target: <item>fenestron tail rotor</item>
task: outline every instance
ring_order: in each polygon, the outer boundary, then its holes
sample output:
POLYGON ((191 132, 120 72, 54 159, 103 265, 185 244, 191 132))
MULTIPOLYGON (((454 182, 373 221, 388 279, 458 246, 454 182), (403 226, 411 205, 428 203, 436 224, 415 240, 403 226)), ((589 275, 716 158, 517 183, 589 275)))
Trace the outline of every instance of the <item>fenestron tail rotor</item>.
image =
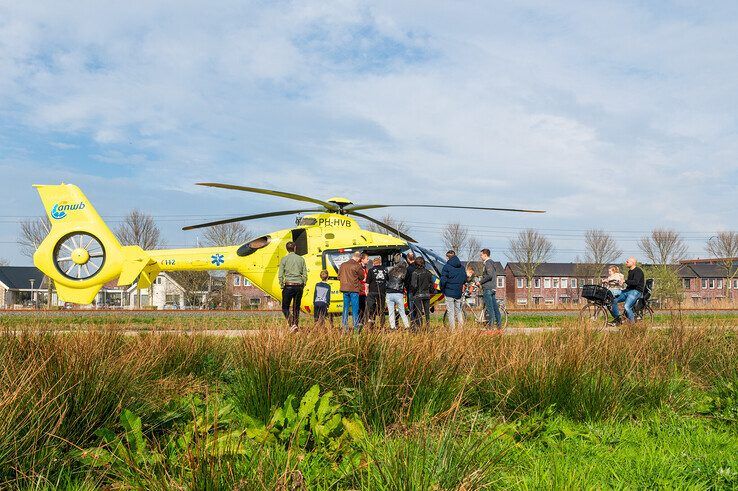
POLYGON ((226 189, 236 190, 279 197, 316 204, 323 208, 313 209, 289 210, 230 218, 184 227, 183 230, 188 230, 254 219, 282 216, 301 213, 316 212, 324 212, 357 216, 383 227, 398 236, 408 241, 415 242, 415 240, 392 227, 378 220, 358 212, 360 211, 383 208, 400 207, 475 210, 526 213, 546 213, 542 210, 499 207, 488 207, 424 204, 377 204, 357 205, 345 198, 331 198, 327 200, 321 200, 298 194, 266 189, 219 183, 197 183, 198 185, 226 189))
POLYGON ((101 269, 105 260, 105 250, 100 240, 92 234, 81 232, 74 232, 63 237, 58 241, 53 254, 53 259, 58 271, 65 277, 72 280, 86 280, 95 276, 101 269))

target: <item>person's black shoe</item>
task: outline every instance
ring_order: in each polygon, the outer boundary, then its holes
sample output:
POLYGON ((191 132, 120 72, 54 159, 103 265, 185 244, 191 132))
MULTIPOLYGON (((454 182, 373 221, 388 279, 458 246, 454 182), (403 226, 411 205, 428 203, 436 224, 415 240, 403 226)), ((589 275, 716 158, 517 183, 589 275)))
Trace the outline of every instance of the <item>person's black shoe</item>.
POLYGON ((621 317, 616 317, 618 318, 615 318, 607 324, 610 327, 616 327, 621 325, 622 323, 623 322, 621 317))

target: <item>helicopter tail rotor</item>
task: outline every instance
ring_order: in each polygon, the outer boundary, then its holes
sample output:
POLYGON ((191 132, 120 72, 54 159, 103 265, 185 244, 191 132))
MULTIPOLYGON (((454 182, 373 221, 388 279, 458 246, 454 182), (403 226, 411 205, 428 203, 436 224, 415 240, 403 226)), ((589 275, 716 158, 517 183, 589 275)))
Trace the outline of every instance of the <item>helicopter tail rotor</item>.
POLYGON ((91 303, 102 286, 117 277, 119 285, 131 284, 139 278, 139 289, 148 286, 151 275, 156 275, 156 263, 139 246, 122 246, 78 186, 67 184, 55 185, 36 185, 51 225, 51 229, 34 254, 34 264, 47 276, 53 280, 59 296, 62 300, 83 304, 91 303))

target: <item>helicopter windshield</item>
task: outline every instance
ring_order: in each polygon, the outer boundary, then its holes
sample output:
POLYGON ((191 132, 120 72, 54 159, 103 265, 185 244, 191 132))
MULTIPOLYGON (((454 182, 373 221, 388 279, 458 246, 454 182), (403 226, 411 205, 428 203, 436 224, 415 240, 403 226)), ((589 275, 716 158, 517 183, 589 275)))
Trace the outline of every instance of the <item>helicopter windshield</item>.
POLYGON ((440 275, 444 265, 446 264, 446 260, 434 252, 428 249, 426 249, 415 244, 410 244, 410 248, 416 255, 420 255, 426 259, 426 261, 430 262, 438 275, 440 275))

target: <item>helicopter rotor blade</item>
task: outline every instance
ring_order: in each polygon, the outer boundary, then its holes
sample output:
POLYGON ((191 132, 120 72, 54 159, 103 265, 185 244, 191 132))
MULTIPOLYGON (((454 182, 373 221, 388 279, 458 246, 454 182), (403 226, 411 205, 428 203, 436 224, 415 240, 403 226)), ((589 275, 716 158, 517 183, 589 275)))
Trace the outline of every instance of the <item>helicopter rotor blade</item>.
POLYGON ((395 234, 406 241, 416 243, 417 241, 411 237, 406 234, 387 224, 381 221, 367 215, 353 211, 346 211, 348 214, 360 217, 369 221, 386 229, 395 234))
POLYGON ((389 204, 385 205, 375 204, 369 205, 352 205, 343 209, 347 212, 362 210, 393 207, 404 207, 427 208, 458 209, 476 210, 495 211, 530 213, 545 213, 545 210, 534 210, 509 208, 489 207, 460 206, 450 205, 435 205, 413 204, 389 204))
POLYGON ((203 182, 201 183, 196 183, 197 185, 211 187, 226 189, 236 190, 274 196, 300 201, 312 203, 325 207, 327 210, 334 211, 340 208, 336 205, 331 203, 306 196, 297 194, 259 188, 250 187, 235 185, 220 183, 203 182))
POLYGON ((190 230, 209 227, 231 223, 264 218, 274 217, 311 212, 320 212, 326 210, 320 209, 302 209, 298 210, 288 210, 276 212, 263 213, 259 214, 242 216, 214 221, 183 227, 182 230, 190 230))

